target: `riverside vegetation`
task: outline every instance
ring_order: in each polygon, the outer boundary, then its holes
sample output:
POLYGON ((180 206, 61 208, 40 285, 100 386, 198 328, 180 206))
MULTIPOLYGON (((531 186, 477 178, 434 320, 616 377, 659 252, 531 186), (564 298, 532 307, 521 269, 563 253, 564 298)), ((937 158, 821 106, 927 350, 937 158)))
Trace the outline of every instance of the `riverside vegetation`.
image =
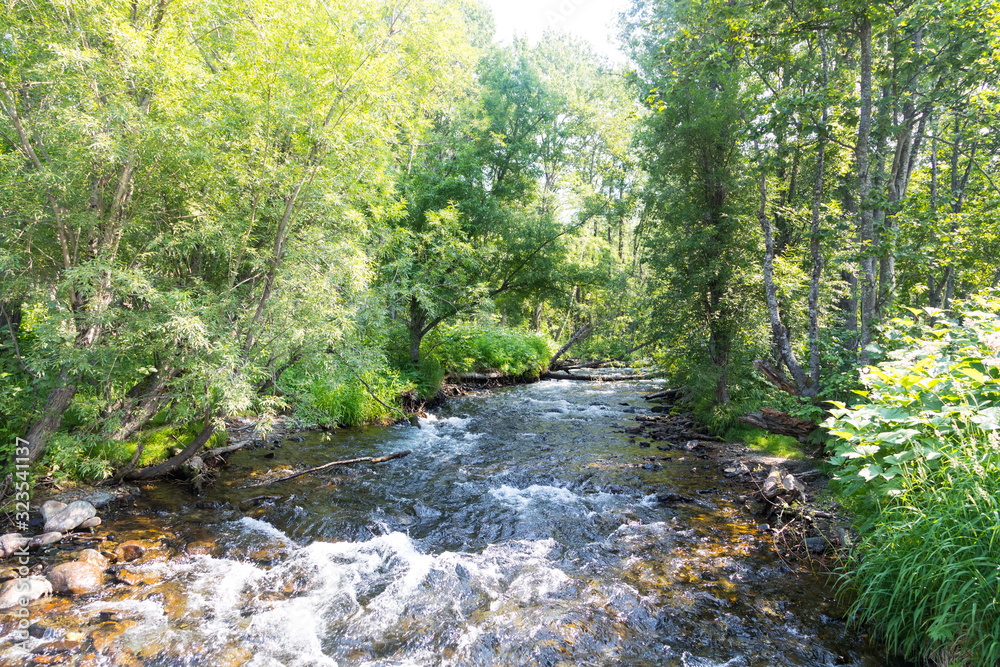
POLYGON ((391 421, 437 393, 447 375, 489 372, 537 378, 558 348, 573 340, 573 356, 653 365, 678 390, 681 403, 716 434, 788 448, 790 440, 756 434, 739 419, 762 407, 819 424, 805 448, 827 453, 835 489, 853 512, 862 535, 842 576, 856 596, 855 618, 872 622, 891 649, 941 665, 986 665, 1000 661, 997 488, 1000 229, 997 218, 1000 11, 996 2, 762 2, 634 0, 620 22, 627 63, 611 64, 564 34, 497 46, 490 11, 475 0, 241 2, 66 0, 27 3, 15 0, 0 7, 0 447, 12 483, 160 476, 224 440, 227 419, 285 414, 324 428, 391 421), (33 468, 16 481, 12 459, 17 437, 27 440, 33 468))

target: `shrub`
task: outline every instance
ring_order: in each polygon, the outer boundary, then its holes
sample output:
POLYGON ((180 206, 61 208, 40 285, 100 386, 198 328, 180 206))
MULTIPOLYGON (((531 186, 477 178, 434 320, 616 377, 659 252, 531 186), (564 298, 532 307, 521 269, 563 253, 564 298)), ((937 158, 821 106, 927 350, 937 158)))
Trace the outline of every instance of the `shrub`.
POLYGON ((458 323, 451 325, 439 325, 427 338, 427 358, 439 364, 447 373, 468 372, 498 371, 506 375, 537 375, 544 371, 555 347, 550 338, 543 334, 520 329, 512 329, 490 324, 470 323, 458 323))

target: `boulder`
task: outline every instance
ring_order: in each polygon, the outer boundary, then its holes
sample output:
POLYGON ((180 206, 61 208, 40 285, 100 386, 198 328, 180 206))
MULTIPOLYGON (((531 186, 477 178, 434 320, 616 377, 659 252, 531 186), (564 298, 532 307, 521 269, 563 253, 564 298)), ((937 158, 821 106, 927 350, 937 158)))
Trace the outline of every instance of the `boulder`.
POLYGON ((51 584, 52 590, 57 593, 76 595, 91 593, 99 589, 104 583, 103 568, 92 562, 78 560, 58 565, 51 569, 47 575, 48 580, 51 584))
POLYGON ((0 588, 0 611, 22 606, 45 595, 51 595, 53 591, 51 583, 43 577, 27 577, 6 581, 0 588))
POLYGON ((67 504, 59 501, 49 500, 42 504, 41 509, 41 513, 45 521, 47 521, 53 516, 67 507, 67 504))
POLYGON ((0 537, 0 558, 5 558, 29 544, 30 538, 25 537, 18 533, 9 533, 0 537))
POLYGON ((59 541, 63 538, 63 534, 59 532, 48 532, 32 537, 28 544, 28 548, 35 548, 49 545, 59 541))
POLYGON ((46 520, 44 532, 67 532, 77 527, 84 522, 96 515, 96 509, 90 502, 79 500, 71 503, 61 510, 54 514, 46 520))

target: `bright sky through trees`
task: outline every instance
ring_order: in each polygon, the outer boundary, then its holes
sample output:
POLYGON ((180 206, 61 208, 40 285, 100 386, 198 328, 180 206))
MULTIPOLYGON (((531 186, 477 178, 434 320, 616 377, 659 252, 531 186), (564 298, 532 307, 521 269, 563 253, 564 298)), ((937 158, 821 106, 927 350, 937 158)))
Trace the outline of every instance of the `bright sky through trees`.
POLYGON ((535 43, 547 29, 566 32, 590 42, 597 52, 617 62, 623 59, 619 46, 617 25, 620 13, 627 7, 627 0, 485 0, 494 12, 497 32, 497 40, 503 43, 509 43, 514 35, 526 36, 535 43))

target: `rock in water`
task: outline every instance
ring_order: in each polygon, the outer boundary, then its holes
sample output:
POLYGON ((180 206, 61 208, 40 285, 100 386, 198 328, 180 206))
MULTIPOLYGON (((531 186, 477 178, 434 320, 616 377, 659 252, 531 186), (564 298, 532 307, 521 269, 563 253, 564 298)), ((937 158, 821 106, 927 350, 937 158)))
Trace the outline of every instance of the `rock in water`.
POLYGON ((53 591, 52 586, 49 581, 41 577, 29 577, 9 580, 0 587, 0 610, 7 610, 15 607, 19 607, 28 602, 35 600, 45 595, 51 595, 53 591))
POLYGON ((9 533, 0 537, 0 558, 5 558, 29 544, 30 539, 25 537, 18 533, 9 533))
POLYGON ((61 510, 47 519, 43 532, 65 532, 70 531, 89 519, 96 515, 96 509, 90 502, 79 500, 71 503, 61 510))
POLYGON ((96 527, 100 525, 102 521, 100 517, 95 516, 81 523, 77 528, 92 528, 96 527))
POLYGON ((28 548, 35 548, 50 545, 62 539, 63 534, 59 532, 48 532, 36 536, 31 539, 28 544, 28 548))
POLYGON ((91 562, 79 560, 58 565, 50 570, 47 576, 54 592, 75 595, 91 593, 99 589, 103 584, 103 569, 96 564, 91 562))
POLYGON ((53 516, 67 507, 66 503, 53 500, 49 500, 42 504, 41 509, 41 513, 45 521, 47 521, 53 516))
POLYGON ((103 571, 108 567, 109 563, 108 559, 95 549, 85 549, 78 555, 77 560, 80 562, 84 562, 92 564, 98 567, 103 571))

